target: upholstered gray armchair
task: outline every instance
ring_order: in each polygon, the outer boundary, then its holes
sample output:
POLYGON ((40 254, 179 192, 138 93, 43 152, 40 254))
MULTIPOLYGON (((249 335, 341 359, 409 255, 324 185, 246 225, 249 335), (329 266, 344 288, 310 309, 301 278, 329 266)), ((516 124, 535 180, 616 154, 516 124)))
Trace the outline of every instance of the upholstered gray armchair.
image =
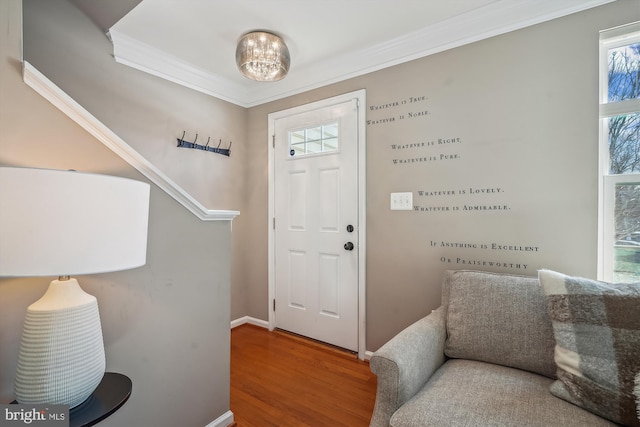
POLYGON ((549 389, 556 377, 556 366, 553 358, 555 342, 545 299, 537 278, 470 271, 447 271, 444 275, 442 305, 431 313, 408 327, 375 352, 370 361, 371 370, 378 376, 378 386, 375 406, 370 427, 472 426, 519 427, 525 426, 558 427, 612 426, 617 425, 550 394, 549 389))

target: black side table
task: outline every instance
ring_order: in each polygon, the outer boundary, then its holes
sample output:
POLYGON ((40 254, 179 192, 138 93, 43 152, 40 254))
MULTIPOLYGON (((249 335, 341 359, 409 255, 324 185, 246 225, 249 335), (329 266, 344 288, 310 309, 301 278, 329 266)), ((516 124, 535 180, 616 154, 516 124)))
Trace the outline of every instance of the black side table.
MULTIPOLYGON (((95 425, 109 416, 117 410, 129 399, 132 389, 132 381, 126 376, 122 374, 110 372, 106 372, 102 380, 94 392, 83 403, 69 410, 69 427, 87 427, 95 425)), ((14 401, 11 403, 18 403, 14 401)))
POLYGON ((71 409, 69 413, 70 421, 69 427, 87 427, 92 426, 103 420, 112 414, 117 410, 129 399, 132 389, 132 381, 126 376, 122 374, 110 372, 106 372, 101 382, 96 389, 87 400, 78 406, 71 409))

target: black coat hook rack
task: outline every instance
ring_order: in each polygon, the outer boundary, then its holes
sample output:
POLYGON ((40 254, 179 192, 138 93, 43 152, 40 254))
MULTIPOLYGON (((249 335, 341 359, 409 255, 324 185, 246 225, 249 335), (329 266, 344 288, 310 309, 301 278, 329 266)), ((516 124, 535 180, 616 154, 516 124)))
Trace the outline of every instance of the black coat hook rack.
POLYGON ((187 131, 183 131, 183 137, 177 139, 177 147, 189 148, 202 150, 216 153, 221 154, 226 156, 230 156, 230 152, 232 143, 230 140, 228 148, 220 148, 222 141, 220 138, 217 147, 210 146, 210 136, 205 146, 196 143, 197 141, 198 135, 197 133, 193 142, 191 142, 184 140, 185 135, 187 131))

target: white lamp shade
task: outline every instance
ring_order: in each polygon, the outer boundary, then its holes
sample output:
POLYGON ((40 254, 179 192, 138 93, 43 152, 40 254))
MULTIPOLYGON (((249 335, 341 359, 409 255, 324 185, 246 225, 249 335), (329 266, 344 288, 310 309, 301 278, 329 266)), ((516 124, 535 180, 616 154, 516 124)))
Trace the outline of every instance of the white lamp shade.
POLYGON ((146 183, 119 177, 58 170, 0 167, 0 276, 11 277, 38 276, 62 276, 99 273, 129 269, 145 265, 146 259, 149 200, 150 186, 146 183))

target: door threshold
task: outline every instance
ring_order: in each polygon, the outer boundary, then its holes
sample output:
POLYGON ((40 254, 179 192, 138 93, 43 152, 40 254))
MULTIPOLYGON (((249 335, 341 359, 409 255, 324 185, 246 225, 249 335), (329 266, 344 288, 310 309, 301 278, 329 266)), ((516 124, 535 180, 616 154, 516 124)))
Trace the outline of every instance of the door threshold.
POLYGON ((358 359, 358 353, 341 347, 318 340, 298 334, 293 332, 278 328, 273 329, 273 333, 279 334, 303 343, 308 345, 314 347, 340 354, 347 357, 352 358, 358 359))

